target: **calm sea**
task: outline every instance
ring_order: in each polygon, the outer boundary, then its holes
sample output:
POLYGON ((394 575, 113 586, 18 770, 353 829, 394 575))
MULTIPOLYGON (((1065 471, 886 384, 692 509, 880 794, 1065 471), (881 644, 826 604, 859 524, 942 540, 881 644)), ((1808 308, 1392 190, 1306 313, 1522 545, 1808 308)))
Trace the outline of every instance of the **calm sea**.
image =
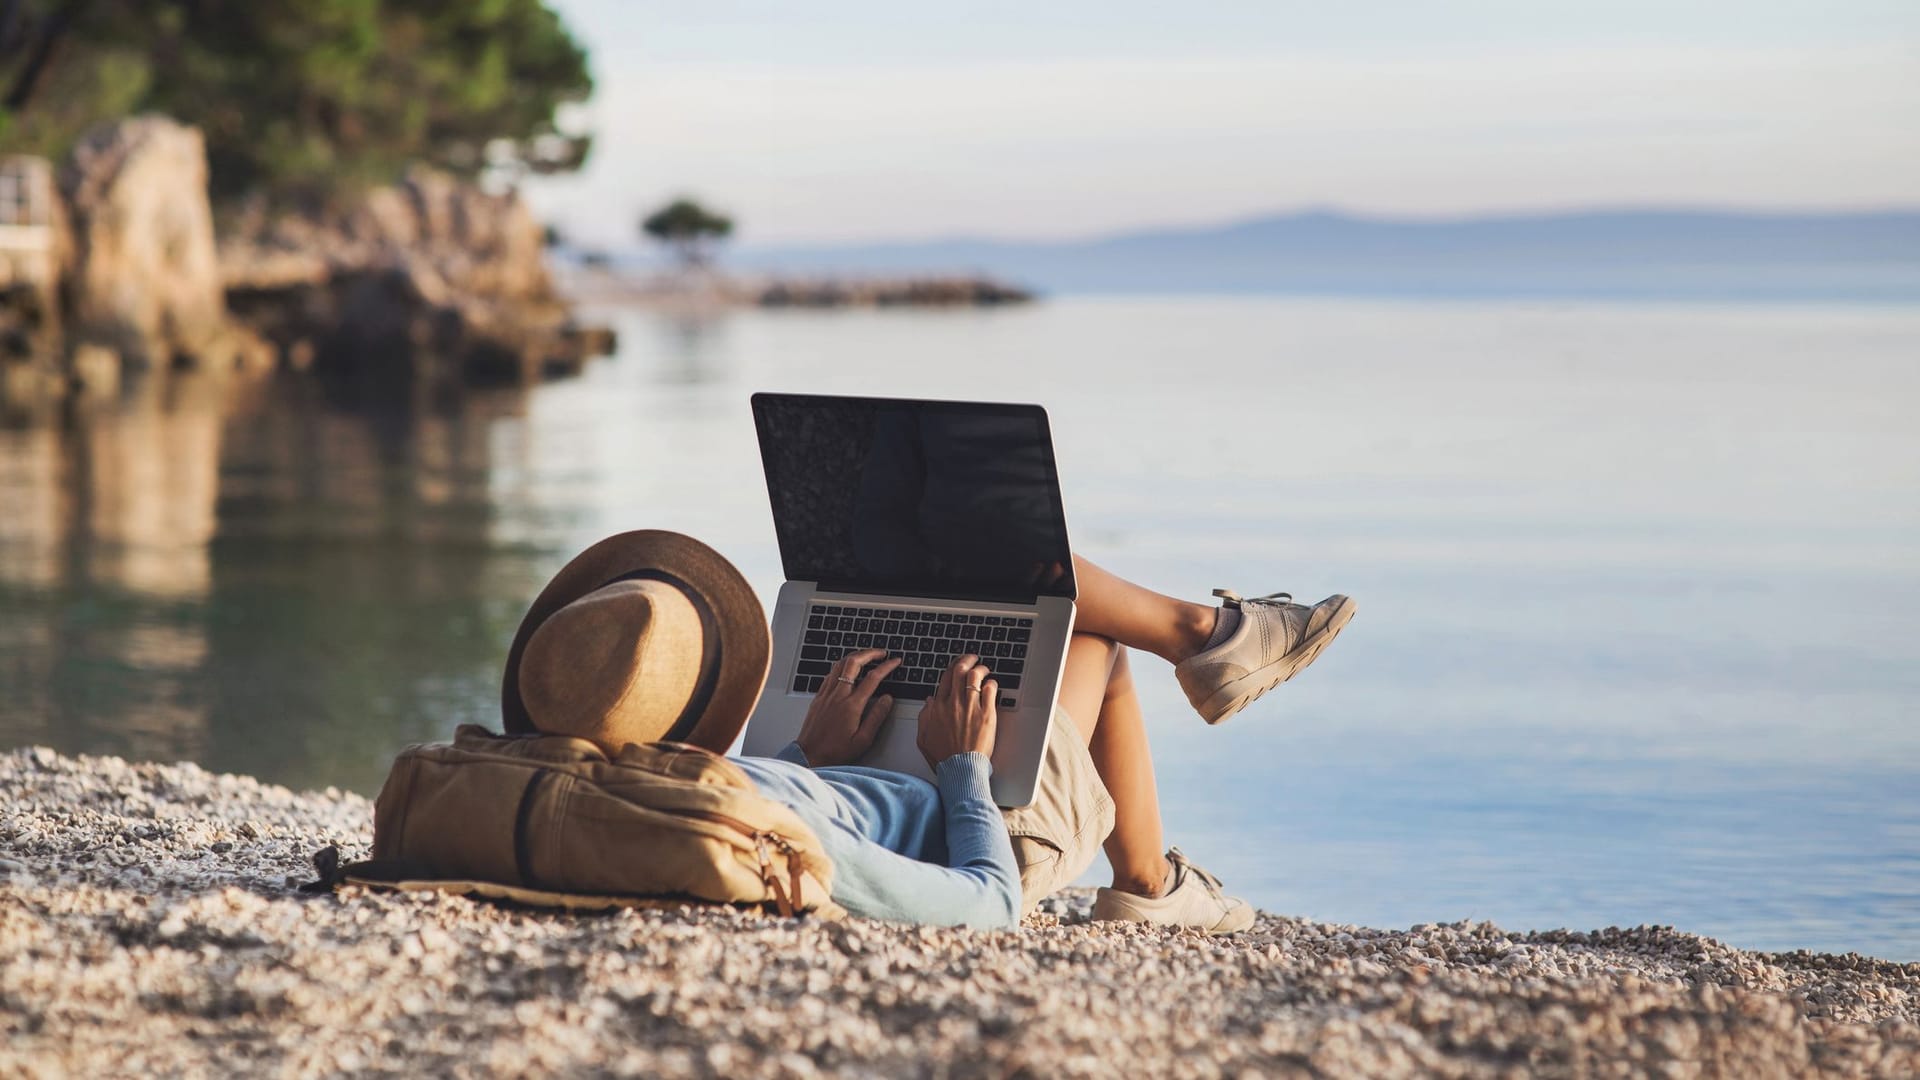
POLYGON ((1475 917, 1517 927, 1673 924, 1755 948, 1849 950, 1920 960, 1920 309, 1908 307, 1708 307, 1125 298, 1058 300, 1010 311, 672 314, 614 311, 622 351, 572 382, 373 409, 343 389, 289 379, 246 386, 182 380, 58 427, 0 430, 0 743, 201 763, 300 786, 376 790, 395 748, 495 717, 499 660, 526 601, 570 552, 622 528, 668 526, 703 536, 737 561, 769 600, 781 580, 746 400, 759 388, 1041 401, 1052 414, 1079 551, 1158 589, 1203 599, 1212 587, 1356 596, 1361 614, 1313 668, 1217 730, 1199 723, 1158 661, 1139 663, 1172 841, 1264 908, 1377 926, 1475 917))

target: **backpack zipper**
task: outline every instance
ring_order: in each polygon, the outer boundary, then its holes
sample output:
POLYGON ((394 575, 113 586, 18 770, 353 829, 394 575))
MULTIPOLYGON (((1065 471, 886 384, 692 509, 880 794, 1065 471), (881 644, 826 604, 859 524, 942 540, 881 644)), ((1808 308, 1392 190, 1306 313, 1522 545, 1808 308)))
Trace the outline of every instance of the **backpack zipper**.
POLYGON ((777 909, 783 917, 792 917, 804 901, 802 894, 802 871, 796 858, 797 850, 792 843, 778 833, 756 829, 733 817, 711 811, 681 811, 684 815, 725 824, 753 840, 763 883, 773 895, 777 909), (768 849, 769 842, 787 857, 789 874, 788 886, 783 888, 774 871, 768 849))

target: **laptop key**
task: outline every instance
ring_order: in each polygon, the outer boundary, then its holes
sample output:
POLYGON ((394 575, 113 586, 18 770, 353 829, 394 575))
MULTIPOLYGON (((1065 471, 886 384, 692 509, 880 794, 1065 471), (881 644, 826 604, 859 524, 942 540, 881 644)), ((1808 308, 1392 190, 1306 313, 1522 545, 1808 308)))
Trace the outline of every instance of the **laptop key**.
POLYGON ((803 640, 803 644, 820 645, 827 644, 828 632, 821 630, 809 630, 804 635, 803 640))
POLYGON ((821 661, 803 660, 797 664, 796 671, 803 674, 825 676, 830 670, 830 666, 827 662, 821 661))
POLYGON ((826 644, 833 646, 837 646, 842 644, 842 634, 838 632, 829 632, 826 636, 826 644))
POLYGON ((801 659, 812 660, 823 660, 827 658, 827 647, 820 645, 805 645, 801 651, 801 659))
POLYGON ((813 676, 808 678, 808 688, 809 692, 818 692, 824 681, 823 677, 813 676))
POLYGON ((817 630, 822 627, 823 617, 816 614, 809 617, 807 624, 808 630, 817 630))
POLYGON ((1027 647, 1025 644, 1017 643, 1012 646, 1011 655, 1015 658, 1024 659, 1027 655, 1027 647))
POLYGON ((1015 642, 1027 642, 1030 638, 1030 631, 1025 629, 1015 629, 1009 632, 1009 639, 1015 642))
POLYGON ((1022 618, 1018 620, 1018 625, 1023 628, 1031 628, 1033 624, 1033 618, 1022 618))
POLYGON ((792 687, 793 692, 806 692, 808 688, 809 677, 805 675, 796 675, 792 687))
POLYGON ((1021 677, 1017 675, 1007 675, 1001 676, 997 675, 996 680, 1001 690, 1016 690, 1020 688, 1021 677))

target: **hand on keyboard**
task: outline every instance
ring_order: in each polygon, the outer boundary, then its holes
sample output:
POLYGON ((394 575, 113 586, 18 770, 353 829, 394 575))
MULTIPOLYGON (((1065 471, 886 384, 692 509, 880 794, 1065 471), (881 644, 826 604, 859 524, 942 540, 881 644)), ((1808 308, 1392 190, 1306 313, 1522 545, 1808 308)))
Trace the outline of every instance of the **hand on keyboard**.
POLYGON ((917 729, 917 744, 929 766, 936 769, 948 758, 960 753, 977 752, 991 757, 997 737, 996 683, 988 671, 987 662, 968 653, 959 657, 943 672, 935 692, 921 712, 917 729))
POLYGON ((862 650, 847 655, 833 665, 822 689, 814 696, 796 739, 810 767, 853 764, 870 749, 895 699, 880 690, 883 680, 900 666, 899 658, 885 659, 881 650, 862 650))

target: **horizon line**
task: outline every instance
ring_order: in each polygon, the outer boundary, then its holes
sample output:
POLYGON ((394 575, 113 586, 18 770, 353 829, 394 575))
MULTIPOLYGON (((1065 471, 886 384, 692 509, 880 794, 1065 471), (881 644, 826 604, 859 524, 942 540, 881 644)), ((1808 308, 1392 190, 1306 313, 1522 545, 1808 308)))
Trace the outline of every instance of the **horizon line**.
POLYGON ((1032 246, 1067 246, 1154 234, 1222 231, 1274 221, 1320 217, 1369 224, 1411 226, 1439 226, 1522 221, 1542 221, 1626 215, 1690 215, 1755 219, 1818 218, 1853 218, 1920 215, 1920 202, 1851 207, 1814 204, 1765 206, 1687 202, 1579 203, 1556 209, 1520 208, 1431 213, 1364 210, 1327 203, 1300 204, 1296 207, 1185 222, 1167 221, 1114 227, 1093 232, 1043 236, 990 233, 937 233, 897 238, 793 240, 737 243, 733 250, 797 250, 819 248, 872 248, 967 244, 1014 244, 1032 246))

